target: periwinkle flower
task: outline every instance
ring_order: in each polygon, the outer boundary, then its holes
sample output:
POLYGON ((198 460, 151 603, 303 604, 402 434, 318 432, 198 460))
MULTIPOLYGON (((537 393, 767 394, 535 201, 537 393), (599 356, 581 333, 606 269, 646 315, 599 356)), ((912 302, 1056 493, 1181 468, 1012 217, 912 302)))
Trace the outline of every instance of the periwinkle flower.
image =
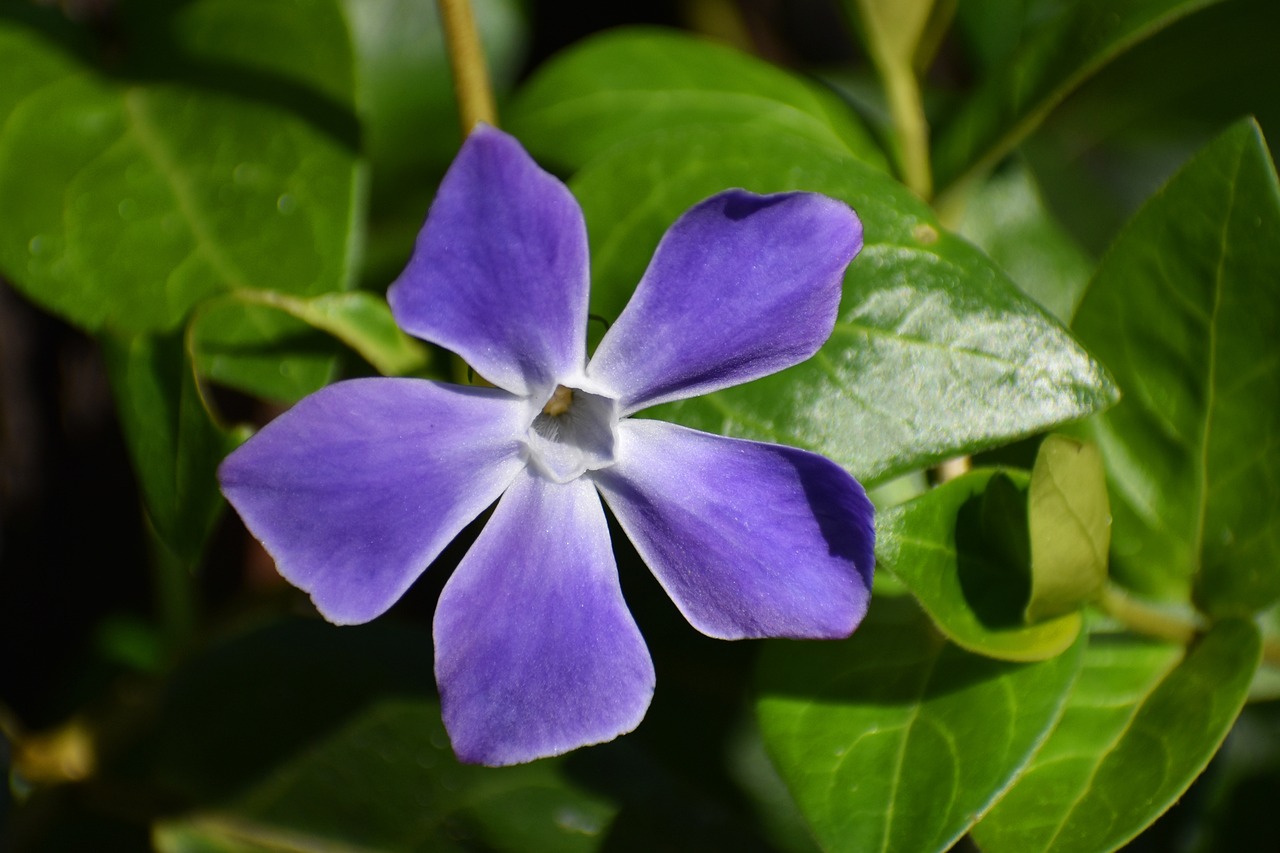
POLYGON ((399 378, 339 381, 300 401, 227 458, 219 472, 223 491, 288 580, 309 593, 323 616, 338 624, 366 622, 387 610, 457 534, 496 500, 492 516, 443 589, 434 620, 435 666, 446 727, 461 760, 496 765, 519 763, 611 739, 639 725, 655 689, 652 661, 621 594, 601 497, 688 622, 712 638, 849 636, 866 611, 873 568, 872 509, 859 483, 828 459, 799 449, 716 436, 632 414, 655 404, 694 396, 765 376, 809 358, 833 331, 844 270, 861 247, 861 223, 846 205, 818 194, 723 192, 689 209, 667 232, 630 302, 587 361, 588 258, 584 219, 568 188, 538 167, 513 138, 483 125, 470 135, 441 185, 408 267, 389 290, 391 310, 404 331, 454 351, 495 388, 399 378))

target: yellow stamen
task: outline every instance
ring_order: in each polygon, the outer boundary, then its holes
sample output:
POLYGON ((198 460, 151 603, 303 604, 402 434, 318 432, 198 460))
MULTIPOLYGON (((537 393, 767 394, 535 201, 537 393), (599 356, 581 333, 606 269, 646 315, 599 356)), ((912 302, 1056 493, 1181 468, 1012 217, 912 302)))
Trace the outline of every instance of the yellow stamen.
POLYGON ((561 385, 556 388, 553 394, 544 407, 542 412, 548 416, 555 417, 562 415, 569 410, 573 400, 573 390, 561 385))

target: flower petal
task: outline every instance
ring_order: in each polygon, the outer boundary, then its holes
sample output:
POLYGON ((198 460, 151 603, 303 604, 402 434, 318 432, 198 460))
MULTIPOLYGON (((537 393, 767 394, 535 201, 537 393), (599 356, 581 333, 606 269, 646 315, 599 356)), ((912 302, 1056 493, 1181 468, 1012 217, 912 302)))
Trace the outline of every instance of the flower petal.
POLYGON ((809 358, 829 336, 835 322, 844 270, 862 246, 862 225, 852 210, 840 202, 811 192, 762 195, 731 189, 707 199, 686 212, 665 234, 631 301, 602 340, 589 366, 589 374, 619 392, 624 414, 662 402, 694 396, 768 375, 809 358))
POLYGON ((755 637, 837 638, 849 635, 864 616, 870 594, 874 557, 873 509, 861 486, 847 472, 821 456, 792 448, 720 437, 653 420, 624 420, 619 426, 619 463, 593 474, 605 500, 651 570, 691 624, 707 635, 724 639, 755 637))
POLYGON ((579 373, 584 367, 588 293, 588 251, 584 219, 576 201, 562 182, 540 169, 513 137, 483 124, 471 132, 442 182, 407 267, 387 293, 396 321, 405 331, 456 352, 488 381, 517 395, 544 390, 549 394, 559 377, 579 373))
POLYGON ((466 388, 421 380, 372 378, 346 381, 323 388, 274 420, 224 460, 218 472, 222 490, 249 528, 272 555, 282 576, 311 595, 321 614, 336 624, 368 622, 389 608, 460 530, 497 498, 523 465, 520 440, 527 411, 525 402, 496 389, 466 388))
POLYGON ((638 725, 651 699, 655 674, 648 652, 622 597, 602 506, 594 487, 585 478, 558 485, 529 472, 518 477, 501 499, 490 521, 444 588, 435 615, 436 674, 441 693, 443 715, 455 751, 462 761, 495 765, 514 764, 613 739, 638 725))

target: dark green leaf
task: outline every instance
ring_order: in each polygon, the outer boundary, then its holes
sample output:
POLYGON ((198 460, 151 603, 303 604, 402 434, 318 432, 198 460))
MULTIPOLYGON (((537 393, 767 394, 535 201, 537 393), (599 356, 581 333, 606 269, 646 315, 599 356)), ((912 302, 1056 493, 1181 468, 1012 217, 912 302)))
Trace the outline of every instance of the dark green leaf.
POLYGON ((608 319, 619 315, 665 229, 688 207, 711 194, 735 185, 759 192, 801 189, 826 193, 850 203, 864 221, 866 246, 846 277, 841 313, 832 337, 813 359, 795 368, 748 385, 654 409, 659 416, 702 429, 815 449, 838 461, 867 482, 876 482, 965 453, 1031 434, 1104 408, 1116 395, 1110 379, 1073 339, 969 244, 941 230, 929 209, 899 184, 853 157, 804 140, 737 128, 659 134, 596 159, 571 181, 586 214, 592 245, 593 279, 592 310, 608 319))
POLYGON ((536 157, 548 163, 574 170, 616 145, 653 132, 691 126, 716 125, 759 130, 774 135, 796 136, 852 155, 882 169, 885 159, 863 126, 834 95, 784 71, 720 45, 662 30, 624 29, 590 38, 545 66, 520 92, 508 115, 508 125, 536 157))
POLYGON ((1137 641, 1128 636, 1091 636, 1083 668, 1061 720, 1024 775, 974 831, 974 838, 985 852, 1103 853, 1120 847, 1163 813, 1201 772, 1221 744, 1242 706, 1261 651, 1256 628, 1243 620, 1220 623, 1182 655, 1181 647, 1137 641))
POLYGON ((1041 444, 1030 479, 1029 505, 1031 586, 1026 612, 1028 621, 1035 622, 1075 611, 1101 591, 1107 577, 1111 519, 1101 457, 1095 445, 1052 434, 1041 444))
POLYGON ((945 642, 909 599, 883 596, 874 599, 869 615, 850 641, 829 643, 769 643, 760 666, 758 711, 767 746, 824 848, 832 851, 905 850, 922 852, 946 850, 995 802, 1001 792, 1015 780, 1057 718, 1079 666, 1079 650, 1036 664, 1011 664, 966 653, 945 642))
POLYGON ((1061 6, 1059 13, 1026 38, 1019 51, 986 80, 938 134, 934 152, 934 170, 937 187, 947 187, 973 171, 989 168, 1021 141, 1066 95, 1115 55, 1173 21, 1220 0, 1135 0, 1120 5, 1111 0, 1085 0, 1061 6))
MULTIPOLYGON (((943 634, 957 645, 986 656, 1016 661, 1042 660, 1063 653, 1078 637, 1082 623, 1079 612, 1029 626, 1021 621, 1029 592, 1027 563, 1013 564, 1018 555, 1006 552, 994 538, 1004 528, 1026 524, 1025 493, 1015 490, 1005 506, 1017 505, 1021 512, 1010 512, 1002 517, 984 497, 987 489, 1003 497, 1002 484, 1014 485, 1005 474, 979 469, 957 478, 910 502, 877 514, 877 563, 904 582, 943 634)), ((1018 477, 1025 489, 1025 474, 1018 477)))
POLYGON ((145 506, 156 533, 189 572, 195 565, 223 503, 214 474, 221 459, 244 437, 223 431, 211 419, 203 403, 181 336, 105 336, 103 347, 124 435, 139 481, 145 506))
POLYGON ((1280 597, 1280 386, 1280 254, 1280 185, 1257 126, 1243 121, 1208 146, 1138 213, 1105 259, 1080 308, 1075 326, 1081 337, 1115 373, 1126 395, 1120 406, 1088 425, 1107 465, 1113 516, 1113 572, 1125 583, 1148 595, 1185 598, 1194 581, 1196 601, 1211 613, 1254 613, 1280 597))
POLYGON ((158 777, 188 796, 203 795, 204 805, 160 823, 155 832, 159 848, 170 851, 255 849, 407 851, 412 850, 471 850, 550 851, 595 849, 617 807, 565 780, 563 760, 552 759, 516 767, 495 769, 460 765, 454 758, 431 691, 430 632, 389 624, 340 629, 316 621, 287 623, 251 633, 213 649, 177 673, 161 710, 161 724, 153 732, 158 777))
MULTIPOLYGON (((347 140, 238 83, 220 91, 192 82, 131 83, 95 74, 92 69, 48 61, 39 86, 28 88, 9 114, 0 143, 0 203, 6 211, 6 226, 0 233, 0 270, 34 301, 88 329, 111 328, 131 332, 174 328, 197 302, 213 294, 248 287, 314 294, 341 289, 350 282, 357 183, 356 160, 347 140)), ((338 52, 327 61, 349 69, 349 56, 338 52)), ((0 37, 0 52, 12 47, 12 36, 0 37)), ((0 63, 7 68, 14 57, 4 51, 0 63)), ((26 65, 29 43, 17 60, 26 65)), ((192 4, 185 9, 192 15, 204 5, 192 4)))

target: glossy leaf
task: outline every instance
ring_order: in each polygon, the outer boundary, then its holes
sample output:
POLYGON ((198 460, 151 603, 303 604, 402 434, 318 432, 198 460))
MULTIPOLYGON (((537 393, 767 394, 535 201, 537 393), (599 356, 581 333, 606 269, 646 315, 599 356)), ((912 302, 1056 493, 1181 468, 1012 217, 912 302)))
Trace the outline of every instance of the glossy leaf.
POLYGON ((941 230, 929 209, 899 184, 854 158, 803 140, 735 129, 661 134, 604 155, 577 174, 570 185, 584 206, 592 247, 593 279, 592 310, 608 319, 619 315, 666 227, 691 204, 727 187, 740 186, 760 193, 799 189, 823 192, 850 203, 864 222, 866 246, 847 273, 840 314, 832 337, 813 359, 795 368, 747 385, 654 409, 657 416, 706 430, 816 449, 844 465, 869 484, 967 452, 1000 444, 1100 410, 1114 400, 1114 388, 1104 371, 1052 320, 969 244, 941 230))
POLYGON ((998 68, 963 105, 958 114, 942 125, 935 137, 934 170, 938 187, 946 187, 970 173, 991 167, 1035 128, 1047 113, 1096 70, 1126 48, 1181 17, 1220 0, 1137 0, 1120 5, 1110 0, 1085 0, 1061 5, 1056 15, 1028 36, 1016 54, 998 68))
POLYGON ((1256 125, 1242 121, 1210 144, 1134 217, 1103 262, 1079 310, 1075 326, 1082 339, 1114 371, 1126 397, 1116 409, 1088 424, 1107 464, 1113 516, 1113 571, 1123 582, 1148 595, 1185 598, 1194 582, 1196 602, 1211 613, 1246 613, 1261 610, 1280 596, 1280 369, 1276 336, 1280 313, 1280 184, 1256 125))
POLYGON ((693 126, 724 125, 805 139, 852 155, 869 164, 883 168, 885 159, 867 131, 836 96, 800 78, 724 46, 667 31, 647 29, 623 29, 590 38, 546 65, 523 88, 507 114, 507 125, 536 157, 548 164, 575 169, 614 146, 657 131, 693 126))
POLYGON ((760 664, 758 711, 767 747, 824 849, 835 851, 891 850, 940 851, 948 849, 1017 777, 1056 720, 1079 665, 1079 649, 1038 664, 1011 664, 963 652, 945 641, 908 598, 876 597, 868 616, 851 640, 837 643, 769 643, 760 664))
POLYGON ((1211 759, 1240 711, 1261 652, 1256 627, 1244 621, 1227 621, 1216 626, 1183 655, 1179 647, 1145 642, 1125 636, 1091 636, 1083 667, 1062 719, 1025 774, 973 831, 976 842, 987 853, 1053 851, 1057 853, 1103 853, 1120 847, 1163 813, 1185 790, 1211 759))
POLYGON ((1111 520, 1101 457, 1095 445, 1052 434, 1041 444, 1030 478, 1029 509, 1031 572, 1030 597, 1026 607, 1027 621, 1034 622, 1074 612, 1100 592, 1107 578, 1111 520))
POLYGON ((1015 661, 1040 660, 1058 655, 1073 644, 1080 632, 1082 621, 1078 611, 1032 625, 1023 625, 1022 616, 1029 590, 1026 563, 1014 564, 1015 554, 1005 553, 993 536, 1016 524, 1026 525, 1025 496, 1017 491, 1013 500, 1022 502, 1021 513, 1001 513, 991 520, 983 516, 991 510, 983 502, 989 488, 1009 480, 989 469, 974 471, 950 481, 916 499, 877 514, 877 565, 898 577, 916 597, 939 630, 955 644, 981 655, 1015 661))
MULTIPOLYGON (((279 288, 300 295, 341 289, 349 284, 358 172, 350 138, 253 90, 253 78, 234 77, 220 90, 173 78, 140 83, 105 77, 87 67, 49 62, 39 86, 27 89, 9 113, 0 147, 0 199, 8 217, 0 238, 0 270, 34 301, 85 328, 135 332, 174 328, 195 304, 210 295, 246 287, 279 288)), ((327 60, 349 70, 349 57, 339 52, 327 60)), ((8 66, 12 57, 0 53, 0 64, 8 66)), ((0 37, 0 50, 12 42, 0 37)), ((204 6, 190 3, 188 13, 204 6)))
POLYGON ((203 403, 181 336, 107 336, 103 337, 103 349, 126 442, 137 474, 146 511, 158 536, 189 572, 194 568, 223 503, 215 477, 216 466, 245 436, 225 431, 213 422, 203 403))

